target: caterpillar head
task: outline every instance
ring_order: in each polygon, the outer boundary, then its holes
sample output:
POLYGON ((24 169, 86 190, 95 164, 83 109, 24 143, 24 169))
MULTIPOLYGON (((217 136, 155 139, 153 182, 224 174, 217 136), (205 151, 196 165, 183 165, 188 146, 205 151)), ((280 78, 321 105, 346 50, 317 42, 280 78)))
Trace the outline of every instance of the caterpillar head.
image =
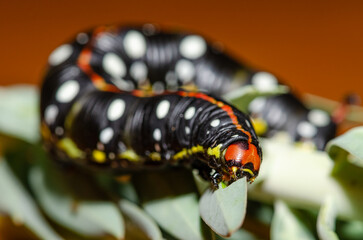
POLYGON ((223 176, 224 180, 231 182, 243 177, 246 177, 248 181, 252 183, 258 174, 261 162, 261 154, 257 147, 253 144, 246 141, 237 141, 232 143, 224 150, 222 155, 226 164, 228 172, 223 176))

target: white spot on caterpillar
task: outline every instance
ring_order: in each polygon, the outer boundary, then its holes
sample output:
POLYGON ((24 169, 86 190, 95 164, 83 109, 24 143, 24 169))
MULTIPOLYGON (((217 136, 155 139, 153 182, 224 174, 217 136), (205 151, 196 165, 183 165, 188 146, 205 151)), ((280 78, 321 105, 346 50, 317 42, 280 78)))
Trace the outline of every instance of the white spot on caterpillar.
POLYGON ((258 97, 256 98, 250 103, 248 107, 249 111, 249 112, 254 113, 258 113, 262 112, 262 111, 264 108, 266 104, 266 98, 264 97, 258 97))
POLYGON ((157 107, 156 111, 156 115, 158 119, 162 119, 168 114, 170 106, 170 102, 168 100, 164 100, 160 102, 157 107))
POLYGON ((266 72, 257 72, 252 78, 252 83, 257 89, 258 90, 262 92, 274 91, 278 86, 278 82, 275 76, 270 73, 266 72))
POLYGON ((189 61, 184 59, 180 59, 176 64, 175 69, 177 75, 182 82, 184 82, 184 83, 189 81, 192 80, 195 74, 195 68, 192 62, 189 61))
POLYGON ((109 159, 113 160, 114 159, 116 158, 116 154, 112 152, 111 151, 108 155, 109 159))
POLYGON ((113 46, 117 44, 117 43, 113 34, 109 33, 104 33, 96 37, 93 44, 98 48, 104 52, 110 52, 113 50, 113 46))
POLYGON ((153 137, 155 141, 160 141, 161 139, 161 130, 158 128, 156 128, 153 133, 153 137))
POLYGON ((310 139, 314 137, 317 133, 317 128, 315 126, 308 122, 306 121, 302 121, 304 122, 300 122, 297 127, 297 131, 300 136, 304 138, 310 139))
POLYGON ((192 35, 184 38, 181 42, 179 48, 179 50, 182 56, 186 58, 192 59, 196 59, 204 55, 206 51, 207 47, 205 40, 201 37, 197 35, 192 35))
POLYGON ((75 80, 69 80, 65 82, 58 88, 55 98, 56 96, 56 98, 57 101, 63 103, 67 103, 73 100, 79 92, 80 88, 79 83, 75 80))
POLYGON ((147 67, 144 62, 138 61, 132 64, 130 68, 130 73, 131 77, 133 77, 136 81, 141 82, 147 78, 148 71, 147 67))
POLYGON ((79 33, 76 38, 76 39, 78 43, 84 45, 82 44, 86 44, 89 40, 89 38, 87 34, 85 33, 79 33))
POLYGON ((118 119, 123 115, 125 108, 125 104, 124 100, 120 99, 115 99, 109 106, 107 112, 107 117, 109 121, 114 121, 118 119))
POLYGON ((121 58, 114 53, 107 53, 103 58, 102 64, 105 71, 112 76, 117 77, 124 77, 126 74, 126 68, 125 64, 121 58))
POLYGON ((315 125, 316 126, 320 127, 324 127, 328 125, 330 121, 330 119, 329 115, 325 112, 321 110, 317 109, 314 109, 309 112, 307 117, 309 121, 315 125))
POLYGON ((216 119, 214 120, 209 124, 213 127, 216 127, 220 124, 220 120, 218 119, 216 119))
POLYGON ((59 112, 59 110, 57 106, 53 104, 48 106, 47 106, 45 110, 44 115, 45 122, 49 125, 53 124, 54 123, 57 116, 59 112))
POLYGON ((177 77, 174 71, 168 71, 165 76, 165 79, 168 85, 173 85, 171 86, 177 85, 177 77))
POLYGON ((118 88, 125 91, 130 91, 134 89, 134 85, 133 84, 130 80, 126 80, 122 78, 117 77, 115 78, 111 78, 112 83, 118 88))
POLYGON ((251 125, 249 121, 247 120, 245 120, 246 125, 250 128, 251 128, 251 125))
POLYGON ((164 84, 162 82, 158 81, 156 82, 152 85, 152 89, 154 93, 155 92, 157 94, 159 94, 163 92, 164 90, 164 84))
POLYGON ((192 119, 195 113, 195 107, 189 107, 186 111, 184 115, 184 117, 187 121, 188 120, 192 119))
POLYGON ((72 46, 69 44, 64 44, 55 49, 50 55, 48 59, 48 63, 53 66, 59 65, 60 64, 67 60, 72 54, 73 50, 72 46))
POLYGON ((110 127, 108 127, 104 129, 100 132, 99 138, 100 140, 103 144, 108 144, 112 138, 114 134, 114 132, 112 128, 110 127))
POLYGON ((185 132, 188 136, 189 135, 191 130, 190 129, 187 125, 185 128, 185 132))
POLYGON ((128 56, 134 59, 140 58, 145 55, 146 51, 146 41, 143 35, 139 32, 134 30, 130 30, 125 36, 123 40, 123 43, 124 49, 128 56))
POLYGON ((64 129, 62 127, 58 126, 55 128, 55 131, 56 135, 61 136, 64 134, 64 129))
POLYGON ((126 145, 122 142, 120 142, 122 141, 118 142, 118 152, 121 153, 127 150, 127 149, 126 145))

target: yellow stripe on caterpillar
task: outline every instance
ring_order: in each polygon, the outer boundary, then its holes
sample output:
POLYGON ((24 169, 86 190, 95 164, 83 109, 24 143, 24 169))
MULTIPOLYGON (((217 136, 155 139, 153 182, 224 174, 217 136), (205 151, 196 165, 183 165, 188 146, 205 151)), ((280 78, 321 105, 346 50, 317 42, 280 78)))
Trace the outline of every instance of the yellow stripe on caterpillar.
POLYGON ((74 119, 81 109, 82 107, 82 105, 79 101, 74 103, 70 111, 67 115, 65 121, 65 129, 71 129, 74 119))
POLYGON ((97 150, 93 150, 92 154, 93 158, 96 161, 94 162, 103 163, 106 161, 106 154, 104 152, 97 150))
POLYGON ((131 149, 129 149, 125 151, 118 155, 119 158, 123 159, 127 159, 127 160, 136 162, 140 160, 140 157, 131 149))
POLYGON ((51 138, 51 134, 50 130, 46 124, 47 123, 42 122, 41 125, 41 134, 43 138, 43 139, 48 140, 51 138))
POLYGON ((252 123, 257 135, 262 135, 266 133, 268 129, 268 125, 266 121, 261 118, 252 118, 252 123))
POLYGON ((69 138, 63 138, 57 142, 57 147, 62 150, 71 158, 75 159, 79 158, 83 158, 85 157, 85 153, 77 147, 77 145, 69 138))
POLYGON ((153 152, 149 154, 149 158, 150 157, 152 161, 160 161, 161 160, 161 156, 160 153, 156 152, 153 152))
POLYGON ((196 145, 198 146, 193 146, 192 148, 188 149, 185 148, 180 151, 173 156, 173 159, 176 160, 181 159, 189 155, 192 155, 196 153, 203 152, 205 151, 203 147, 200 145, 196 145))
POLYGON ((207 153, 209 154, 207 155, 214 156, 217 158, 220 158, 220 150, 222 146, 222 144, 217 145, 216 147, 212 148, 208 148, 207 153))

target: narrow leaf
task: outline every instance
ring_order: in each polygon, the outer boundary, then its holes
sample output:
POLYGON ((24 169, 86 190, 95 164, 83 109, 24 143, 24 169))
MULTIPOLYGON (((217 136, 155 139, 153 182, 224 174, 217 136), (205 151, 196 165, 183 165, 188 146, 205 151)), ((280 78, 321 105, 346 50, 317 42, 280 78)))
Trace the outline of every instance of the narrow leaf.
POLYGON ((0 120, 0 132, 15 137, 22 139, 31 143, 36 143, 39 139, 39 121, 38 100, 39 96, 36 87, 28 85, 17 85, 19 86, 5 87, 0 87, 0 111, 1 115, 0 120))
POLYGON ((338 179, 342 179, 348 183, 354 183, 354 185, 358 185, 363 186, 363 127, 357 127, 338 137, 329 142, 327 148, 328 155, 336 162, 332 171, 332 175, 338 179))
POLYGON ((163 229, 171 234, 176 237, 182 239, 203 239, 200 229, 200 220, 198 212, 198 203, 197 194, 193 193, 181 195, 148 202, 142 205, 146 212, 152 216, 155 220, 163 229))
POLYGON ((82 201, 78 202, 67 192, 65 187, 61 188, 53 183, 58 181, 55 179, 46 179, 44 173, 40 167, 34 167, 30 173, 30 184, 39 202, 46 214, 56 222, 80 234, 87 236, 98 236, 107 233, 112 235, 119 239, 124 238, 124 225, 122 217, 116 205, 111 202, 101 201, 82 201))
POLYGON ((332 197, 327 197, 324 202, 324 203, 319 212, 317 224, 317 228, 319 237, 322 240, 340 240, 335 232, 336 207, 334 204, 334 201, 332 197))
POLYGON ((207 190, 202 196, 200 200, 199 205, 200 214, 202 218, 208 226, 219 235, 227 237, 229 236, 240 228, 242 224, 245 217, 246 210, 247 194, 247 183, 245 178, 244 178, 237 181, 224 189, 220 187, 219 189, 213 192, 211 189, 207 189, 207 190))
POLYGON ((216 240, 249 240, 255 240, 262 239, 257 237, 251 233, 243 229, 239 229, 238 231, 234 232, 231 236, 227 238, 223 238, 223 237, 217 235, 216 238, 216 240))
POLYGON ((237 106, 239 110, 246 111, 248 110, 248 106, 249 104, 254 98, 262 96, 270 96, 285 93, 290 90, 285 86, 279 86, 271 91, 259 91, 255 86, 251 85, 252 86, 245 86, 235 89, 235 90, 225 94, 222 97, 236 106, 237 106))
POLYGON ((275 204, 275 213, 272 221, 271 228, 271 240, 289 240, 293 239, 306 240, 311 240, 315 239, 311 232, 290 208, 282 201, 277 201, 275 204))
POLYGON ((141 230, 151 239, 157 240, 162 239, 162 234, 159 228, 153 220, 143 211, 136 205, 133 203, 127 200, 121 200, 119 203, 122 213, 129 219, 141 230))
POLYGON ((191 172, 184 169, 169 169, 166 171, 152 172, 137 174, 133 176, 132 180, 137 190, 144 209, 166 232, 179 239, 203 239, 203 235, 201 225, 201 220, 198 211, 198 196, 191 172))
POLYGON ((33 200, 31 196, 21 184, 17 178, 13 175, 11 170, 4 159, 0 158, 0 191, 1 195, 0 200, 0 210, 10 215, 14 221, 15 221, 26 226, 31 230, 38 236, 43 239, 49 239, 51 240, 62 239, 51 227, 45 220, 39 211, 36 204, 33 200))
POLYGON ((343 155, 349 161, 353 164, 359 167, 363 168, 363 127, 357 127, 352 129, 346 133, 336 138, 329 142, 327 147, 327 151, 329 155, 332 159, 337 159, 343 155), (348 158, 348 154, 352 156, 348 158))

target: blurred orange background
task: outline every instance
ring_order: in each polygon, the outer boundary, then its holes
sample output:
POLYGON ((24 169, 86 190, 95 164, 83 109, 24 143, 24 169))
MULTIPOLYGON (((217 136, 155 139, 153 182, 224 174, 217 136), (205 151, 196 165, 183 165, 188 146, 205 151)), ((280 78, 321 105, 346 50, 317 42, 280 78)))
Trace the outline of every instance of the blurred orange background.
POLYGON ((354 92, 363 97, 363 1, 260 1, 193 1, 189 0, 179 1, 120 1, 47 1, 43 0, 33 1, 2 0, 0 4, 0 63, 1 70, 0 85, 24 83, 40 84, 47 57, 53 49, 80 31, 102 24, 121 24, 150 22, 169 27, 174 26, 199 33, 222 43, 227 50, 237 57, 256 67, 273 72, 300 93, 311 93, 339 101, 347 93, 354 92))

